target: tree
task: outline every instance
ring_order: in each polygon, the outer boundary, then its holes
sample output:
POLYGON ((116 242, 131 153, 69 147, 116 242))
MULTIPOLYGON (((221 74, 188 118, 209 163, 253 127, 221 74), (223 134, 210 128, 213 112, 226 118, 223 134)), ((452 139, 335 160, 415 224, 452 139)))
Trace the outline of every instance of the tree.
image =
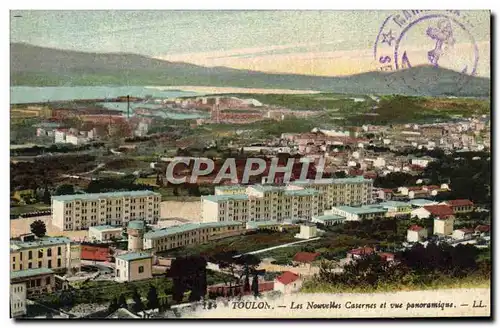
POLYGON ((137 289, 135 289, 132 298, 134 303, 133 303, 132 307, 133 311, 137 313, 143 310, 144 310, 144 305, 142 302, 141 297, 137 289))
POLYGON ((258 277, 258 275, 256 274, 254 274, 252 284, 252 290, 255 297, 258 297, 259 295, 258 277))
POLYGON ((148 292, 147 299, 148 300, 147 307, 150 309, 154 309, 159 308, 160 304, 159 305, 158 294, 156 288, 152 285, 151 285, 148 292))
POLYGON ((118 305, 118 300, 115 296, 115 298, 113 298, 108 307, 108 312, 110 313, 114 312, 120 308, 119 303, 118 305))
POLYGON ((56 188, 55 195, 68 195, 73 194, 75 193, 74 188, 74 186, 70 184, 62 184, 56 188))
POLYGON ((42 200, 44 204, 49 204, 47 205, 51 204, 51 195, 47 187, 44 190, 44 191, 43 195, 42 200))
POLYGON ((40 238, 46 235, 46 226, 44 222, 40 220, 37 220, 30 224, 30 226, 31 232, 40 238))
POLYGON ((126 309, 127 305, 126 299, 124 294, 120 294, 119 298, 118 299, 117 304, 119 308, 125 307, 126 309))

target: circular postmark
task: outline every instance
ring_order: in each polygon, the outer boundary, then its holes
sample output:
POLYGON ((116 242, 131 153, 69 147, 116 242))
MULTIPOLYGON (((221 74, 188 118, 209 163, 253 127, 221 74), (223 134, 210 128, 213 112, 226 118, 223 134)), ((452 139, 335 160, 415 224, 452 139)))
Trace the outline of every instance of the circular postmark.
POLYGON ((379 71, 386 72, 385 77, 388 86, 394 89, 406 88, 417 94, 448 94, 452 95, 461 91, 476 73, 479 56, 477 44, 471 32, 472 26, 469 22, 466 13, 454 10, 443 11, 425 10, 405 10, 387 17, 381 26, 374 45, 374 57, 379 71))

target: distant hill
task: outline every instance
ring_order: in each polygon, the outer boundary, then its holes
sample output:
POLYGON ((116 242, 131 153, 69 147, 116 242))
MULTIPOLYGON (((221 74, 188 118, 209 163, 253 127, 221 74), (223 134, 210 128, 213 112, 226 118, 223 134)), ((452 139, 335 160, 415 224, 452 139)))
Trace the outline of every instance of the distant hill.
POLYGON ((390 74, 381 72, 371 72, 349 76, 337 77, 328 77, 287 74, 277 74, 220 67, 204 67, 186 63, 165 61, 128 53, 88 53, 40 47, 21 43, 10 44, 11 55, 11 85, 39 86, 126 85, 157 85, 162 86, 189 85, 204 86, 315 90, 327 92, 357 94, 391 94, 424 95, 483 96, 490 96, 490 80, 486 78, 470 77, 451 70, 426 66, 420 66, 390 74), (463 88, 457 88, 457 80, 469 79, 463 88))

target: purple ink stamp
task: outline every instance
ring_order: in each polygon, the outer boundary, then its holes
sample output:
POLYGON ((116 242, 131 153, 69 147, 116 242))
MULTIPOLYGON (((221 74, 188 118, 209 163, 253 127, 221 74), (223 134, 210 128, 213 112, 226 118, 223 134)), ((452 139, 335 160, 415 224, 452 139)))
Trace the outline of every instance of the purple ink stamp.
POLYGON ((479 57, 478 48, 471 31, 472 27, 467 18, 467 13, 455 10, 438 11, 434 10, 402 10, 401 12, 388 16, 383 23, 377 36, 374 46, 374 58, 380 71, 387 72, 386 79, 388 86, 398 89, 403 86, 419 94, 434 94, 438 93, 453 94, 460 91, 476 73, 479 57))

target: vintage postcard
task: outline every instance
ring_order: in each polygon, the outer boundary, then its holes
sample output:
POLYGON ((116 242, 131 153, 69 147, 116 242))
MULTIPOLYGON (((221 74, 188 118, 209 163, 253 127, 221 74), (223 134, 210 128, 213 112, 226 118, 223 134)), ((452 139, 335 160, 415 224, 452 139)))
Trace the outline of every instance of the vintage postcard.
POLYGON ((17 319, 120 319, 251 318, 286 319, 491 317, 491 216, 492 204, 490 52, 490 10, 400 10, 263 10, 10 10, 10 317, 17 319))

